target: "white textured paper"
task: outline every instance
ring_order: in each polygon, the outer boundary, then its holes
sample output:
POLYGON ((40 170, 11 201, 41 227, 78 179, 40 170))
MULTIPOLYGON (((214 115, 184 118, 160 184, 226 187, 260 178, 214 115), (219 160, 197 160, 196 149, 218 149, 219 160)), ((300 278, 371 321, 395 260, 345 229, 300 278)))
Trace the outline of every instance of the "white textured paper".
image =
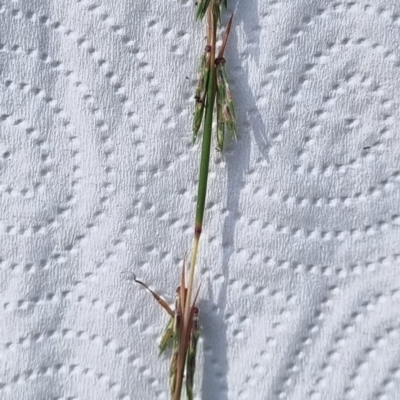
MULTIPOLYGON (((226 56, 238 120, 238 142, 227 141, 224 157, 213 151, 205 223, 199 262, 202 287, 199 303, 202 329, 195 391, 201 400, 271 399, 394 400, 400 398, 400 48, 400 5, 397 0, 352 1, 306 0, 228 0, 235 17, 226 56)), ((172 301, 185 252, 190 251, 200 147, 190 145, 193 89, 200 54, 204 46, 204 27, 194 21, 193 1, 153 0, 0 0, 0 396, 2 400, 39 400, 168 399, 168 358, 159 358, 156 342, 167 320, 166 314, 126 271, 132 271, 165 297, 172 301)))

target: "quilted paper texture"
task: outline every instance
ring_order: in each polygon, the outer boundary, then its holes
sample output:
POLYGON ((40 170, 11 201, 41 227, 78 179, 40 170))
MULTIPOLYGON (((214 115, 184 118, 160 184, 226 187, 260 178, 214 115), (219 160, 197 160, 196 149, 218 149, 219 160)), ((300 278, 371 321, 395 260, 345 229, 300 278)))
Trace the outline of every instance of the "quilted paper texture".
MULTIPOLYGON (((228 142, 223 156, 213 151, 204 234, 201 247, 199 270, 203 284, 199 303, 202 329, 195 389, 199 400, 261 399, 392 400, 400 398, 400 156, 400 4, 394 0, 355 1, 305 0, 230 0, 229 10, 236 12, 227 54, 227 64, 238 117, 238 142, 228 142)), ((168 360, 158 356, 156 341, 166 322, 166 315, 143 289, 134 284, 126 271, 132 271, 171 301, 184 255, 190 249, 200 146, 192 146, 190 129, 193 105, 193 89, 204 36, 203 26, 194 22, 193 2, 168 0, 0 0, 0 398, 6 400, 43 400, 168 399, 167 376, 168 360)))

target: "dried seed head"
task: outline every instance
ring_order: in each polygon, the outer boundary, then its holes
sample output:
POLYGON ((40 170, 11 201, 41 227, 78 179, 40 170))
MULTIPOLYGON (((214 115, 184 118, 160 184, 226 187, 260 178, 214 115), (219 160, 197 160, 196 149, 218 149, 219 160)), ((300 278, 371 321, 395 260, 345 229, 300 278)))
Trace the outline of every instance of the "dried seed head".
POLYGON ((175 319, 171 318, 168 323, 164 331, 160 341, 159 348, 159 355, 160 355, 168 348, 172 346, 173 340, 174 331, 173 330, 174 320, 175 319))
POLYGON ((176 351, 173 352, 170 362, 169 377, 169 379, 171 398, 174 394, 176 385, 177 377, 177 370, 178 352, 176 351))
POLYGON ((190 333, 189 338, 188 349, 186 363, 186 384, 187 400, 193 400, 193 392, 194 378, 196 366, 196 359, 197 345, 200 334, 199 323, 199 316, 198 318, 199 309, 196 307, 192 307, 192 316, 190 333))
POLYGON ((225 67, 226 61, 224 57, 218 57, 215 61, 216 65, 217 87, 217 138, 218 150, 222 151, 225 137, 225 132, 228 131, 235 140, 236 138, 236 123, 233 103, 225 67))
POLYGON ((202 55, 198 72, 198 79, 194 99, 195 97, 195 106, 193 122, 193 142, 195 142, 199 130, 203 119, 206 94, 209 76, 210 58, 211 46, 207 45, 203 54, 202 55))

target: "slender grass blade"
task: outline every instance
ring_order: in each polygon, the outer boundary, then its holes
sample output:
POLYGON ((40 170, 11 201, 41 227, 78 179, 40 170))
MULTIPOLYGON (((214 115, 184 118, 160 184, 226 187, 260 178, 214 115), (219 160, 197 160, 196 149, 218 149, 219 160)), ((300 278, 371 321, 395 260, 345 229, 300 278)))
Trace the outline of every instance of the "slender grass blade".
POLYGON ((197 6, 196 19, 198 20, 202 20, 206 14, 208 7, 210 6, 211 0, 198 0, 197 2, 197 6))

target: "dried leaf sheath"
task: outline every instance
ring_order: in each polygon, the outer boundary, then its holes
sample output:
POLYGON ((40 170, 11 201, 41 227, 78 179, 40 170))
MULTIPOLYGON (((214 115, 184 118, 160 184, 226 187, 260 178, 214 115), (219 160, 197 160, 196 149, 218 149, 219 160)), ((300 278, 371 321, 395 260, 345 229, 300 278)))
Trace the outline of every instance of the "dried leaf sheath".
POLYGON ((165 300, 160 297, 162 296, 159 295, 151 289, 150 290, 149 286, 142 281, 138 279, 137 278, 135 274, 132 274, 133 276, 134 281, 142 286, 152 294, 152 295, 156 300, 164 309, 171 317, 174 317, 174 313, 169 306, 165 300))
POLYGON ((197 300, 199 289, 197 292, 193 303, 190 307, 190 313, 189 320, 184 325, 184 307, 187 301, 187 291, 185 279, 185 262, 182 269, 181 284, 177 289, 175 296, 175 308, 173 312, 166 302, 156 293, 134 275, 134 281, 147 289, 153 296, 159 304, 161 304, 168 314, 172 315, 163 333, 159 347, 160 355, 169 347, 172 347, 172 351, 169 369, 169 382, 171 398, 176 399, 180 399, 180 389, 183 377, 178 371, 179 360, 183 359, 184 370, 183 372, 187 380, 186 385, 189 400, 193 398, 193 382, 195 370, 195 361, 197 344, 199 337, 198 308, 194 305, 197 300))

